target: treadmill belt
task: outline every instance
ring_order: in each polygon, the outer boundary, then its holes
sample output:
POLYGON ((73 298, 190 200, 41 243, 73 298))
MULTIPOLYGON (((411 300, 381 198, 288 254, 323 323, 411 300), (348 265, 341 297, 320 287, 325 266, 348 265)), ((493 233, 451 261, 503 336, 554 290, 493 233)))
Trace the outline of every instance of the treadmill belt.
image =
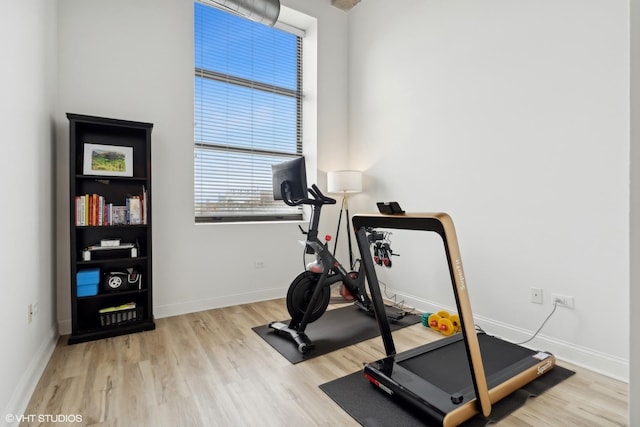
MULTIPOLYGON (((431 383, 449 394, 456 393, 472 384, 471 374, 463 339, 429 352, 396 362, 402 367, 422 378, 428 378, 431 383)), ((485 334, 478 334, 478 338, 486 377, 488 378, 506 367, 538 353, 537 352, 485 334)))

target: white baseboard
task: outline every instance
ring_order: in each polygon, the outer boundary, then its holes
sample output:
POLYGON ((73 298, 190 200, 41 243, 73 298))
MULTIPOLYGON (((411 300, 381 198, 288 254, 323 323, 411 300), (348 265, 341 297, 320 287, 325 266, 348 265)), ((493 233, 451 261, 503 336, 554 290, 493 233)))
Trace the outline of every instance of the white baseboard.
POLYGON ((16 427, 20 424, 20 416, 24 415, 32 395, 56 347, 58 335, 52 326, 47 338, 41 344, 31 359, 28 366, 14 390, 13 395, 2 413, 4 415, 3 420, 6 426, 16 427))
POLYGON ((202 299, 172 304, 154 305, 154 317, 161 318, 202 311, 218 308, 269 300, 283 297, 287 293, 287 288, 274 288, 260 291, 202 299))
POLYGON ((64 320, 59 320, 58 323, 58 332, 60 336, 67 335, 71 334, 72 327, 71 326, 71 319, 68 319, 64 320))
MULTIPOLYGON (((629 360, 610 355, 540 334, 537 337, 523 345, 529 348, 542 350, 552 353, 558 360, 567 362, 613 378, 628 383, 629 379, 629 360)), ((515 327, 483 316, 474 315, 475 323, 488 333, 511 342, 522 342, 530 338, 535 332, 515 327)), ((436 312, 440 310, 446 310, 452 312, 457 310, 452 307, 446 307, 414 296, 397 293, 396 300, 403 300, 406 306, 414 307, 420 312, 436 312)), ((387 294, 392 294, 396 291, 387 288, 387 294)))

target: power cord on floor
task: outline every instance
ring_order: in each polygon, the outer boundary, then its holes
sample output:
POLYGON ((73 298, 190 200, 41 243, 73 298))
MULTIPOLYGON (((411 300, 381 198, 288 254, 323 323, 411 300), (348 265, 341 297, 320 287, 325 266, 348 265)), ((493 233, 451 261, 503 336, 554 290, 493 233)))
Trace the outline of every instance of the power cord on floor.
POLYGON ((515 344, 520 345, 527 343, 534 339, 542 329, 554 313, 556 309, 559 302, 558 299, 554 300, 554 304, 553 308, 551 312, 546 318, 538 329, 533 335, 533 336, 526 340, 522 342, 515 343, 515 344))
POLYGON ((411 307, 405 306, 405 300, 397 301, 397 294, 389 295, 387 292, 387 284, 379 279, 379 283, 382 285, 382 289, 386 299, 393 302, 392 306, 400 310, 405 314, 412 314, 416 309, 411 307))

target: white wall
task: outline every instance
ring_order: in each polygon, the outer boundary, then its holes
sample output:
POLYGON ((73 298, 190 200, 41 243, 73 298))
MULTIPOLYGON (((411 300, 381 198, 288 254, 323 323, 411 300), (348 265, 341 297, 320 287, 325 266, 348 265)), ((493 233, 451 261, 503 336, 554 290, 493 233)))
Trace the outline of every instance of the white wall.
MULTIPOLYGON (((56 120, 59 148, 58 160, 60 184, 57 189, 60 202, 58 206, 60 239, 58 243, 58 319, 63 333, 70 332, 70 311, 68 275, 68 222, 66 156, 68 133, 65 112, 120 118, 155 123, 152 134, 154 278, 154 307, 156 316, 166 316, 229 305, 284 296, 291 280, 302 268, 300 234, 296 223, 276 224, 195 224, 193 216, 193 3, 188 0, 116 0, 108 2, 93 0, 59 0, 59 28, 60 98, 56 120), (263 261, 265 269, 254 269, 255 260, 263 261)), ((318 147, 317 154, 310 152, 310 163, 318 166, 318 182, 324 188, 326 171, 346 164, 347 116, 346 112, 347 82, 346 53, 347 15, 327 3, 298 0, 287 0, 282 3, 317 19, 310 30, 318 39, 318 54, 316 74, 316 88, 306 98, 317 103, 317 113, 304 116, 311 131, 305 134, 305 144, 318 147)), ((328 209, 324 224, 333 224, 336 213, 328 209)))
MULTIPOLYGON (((499 0, 480 2, 472 0, 441 1, 423 0, 390 1, 368 0, 358 5, 349 16, 350 166, 365 170, 367 192, 352 202, 362 210, 371 210, 374 201, 397 200, 408 211, 444 211, 450 213, 456 223, 476 320, 488 331, 517 341, 528 337, 552 310, 551 292, 574 296, 576 309, 559 308, 532 346, 552 351, 561 357, 623 379, 628 378, 629 344, 629 21, 628 1, 545 0, 534 2, 499 0), (530 287, 543 287, 544 305, 530 303, 530 287)), ((447 273, 440 266, 427 264, 423 259, 439 254, 431 240, 422 245, 419 235, 411 239, 398 232, 391 244, 401 256, 394 260, 399 269, 386 272, 389 286, 423 309, 452 306, 447 273)))
MULTIPOLYGON (((637 1, 630 2, 631 42, 630 50, 631 76, 631 157, 630 161, 631 167, 630 248, 630 306, 638 306, 640 302, 640 291, 637 286, 640 276, 640 218, 638 214, 640 210, 640 167, 640 148, 637 143, 640 135, 640 8, 637 1)), ((636 404, 640 399, 640 348, 640 334, 635 333, 633 326, 640 325, 640 310, 631 310, 630 323, 630 348, 629 409, 629 425, 640 425, 640 405, 636 404)))
POLYGON ((22 414, 33 390, 53 350, 57 336, 54 299, 55 290, 54 239, 55 216, 53 195, 54 185, 53 160, 54 152, 52 114, 55 98, 56 81, 55 34, 56 15, 55 4, 47 0, 29 1, 0 1, 0 51, 3 55, 0 70, 0 139, 3 149, 0 177, 3 190, 0 224, 3 246, 1 261, 2 281, 0 288, 0 339, 3 348, 0 358, 0 423, 11 421, 10 416, 22 414), (37 303, 37 312, 29 324, 28 319, 28 305, 37 303))

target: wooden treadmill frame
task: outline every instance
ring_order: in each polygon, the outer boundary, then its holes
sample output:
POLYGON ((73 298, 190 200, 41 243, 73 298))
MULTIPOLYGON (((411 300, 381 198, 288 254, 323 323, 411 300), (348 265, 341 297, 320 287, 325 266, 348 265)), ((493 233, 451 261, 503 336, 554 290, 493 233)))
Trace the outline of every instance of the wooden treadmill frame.
POLYGON ((412 213, 410 214, 356 214, 352 220, 380 331, 387 357, 381 360, 365 366, 365 374, 370 381, 389 394, 396 394, 421 408, 444 426, 456 426, 479 413, 486 417, 490 414, 492 405, 555 367, 555 356, 541 351, 521 366, 511 366, 509 371, 491 379, 491 389, 488 385, 468 293, 468 285, 466 281, 454 224, 450 216, 445 213, 412 213), (437 232, 443 240, 457 308, 461 323, 462 335, 469 365, 475 397, 456 403, 451 399, 443 405, 429 402, 430 396, 437 396, 435 386, 426 385, 418 388, 421 392, 432 390, 428 397, 416 392, 415 379, 406 378, 406 373, 395 362, 405 360, 422 352, 430 351, 454 341, 460 341, 460 337, 455 335, 431 344, 397 355, 385 309, 366 232, 370 228, 404 229, 437 232), (395 370, 399 378, 392 378, 391 374, 395 370), (403 378, 407 381, 407 385, 398 384, 403 378), (440 416, 434 413, 442 412, 440 416))

